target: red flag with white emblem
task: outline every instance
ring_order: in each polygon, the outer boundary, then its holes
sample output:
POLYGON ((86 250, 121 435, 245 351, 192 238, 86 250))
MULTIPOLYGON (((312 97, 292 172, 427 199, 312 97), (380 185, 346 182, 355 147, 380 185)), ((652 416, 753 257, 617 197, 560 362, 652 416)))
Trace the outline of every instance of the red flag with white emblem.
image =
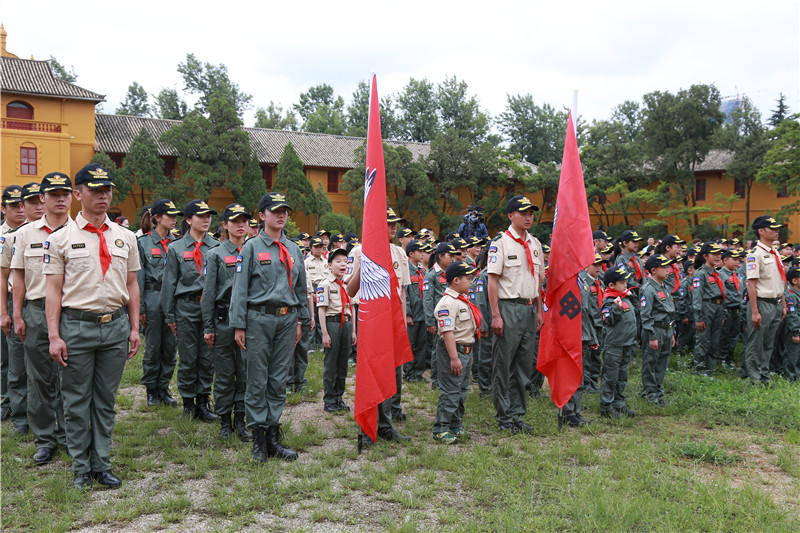
POLYGON ((359 292, 359 308, 357 373, 355 387, 354 418, 366 435, 375 441, 377 436, 377 406, 397 392, 395 369, 413 358, 406 330, 399 292, 399 282, 393 268, 388 234, 385 171, 376 78, 373 73, 371 91, 367 144, 360 287, 359 292))
POLYGON ((571 112, 568 123, 560 177, 551 247, 547 290, 545 301, 547 310, 540 336, 537 369, 548 377, 553 402, 560 408, 566 404, 580 385, 583 376, 582 359, 582 330, 581 295, 577 280, 578 273, 594 262, 594 249, 585 187, 571 112))

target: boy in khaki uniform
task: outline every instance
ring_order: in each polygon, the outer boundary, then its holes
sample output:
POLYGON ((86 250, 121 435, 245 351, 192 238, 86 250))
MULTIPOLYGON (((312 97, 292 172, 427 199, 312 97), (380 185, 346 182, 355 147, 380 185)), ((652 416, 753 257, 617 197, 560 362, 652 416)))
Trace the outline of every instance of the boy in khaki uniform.
POLYGON ((24 345, 27 371, 27 389, 28 393, 27 414, 37 450, 33 457, 34 463, 40 465, 51 461, 55 450, 60 447, 66 449, 65 421, 58 380, 58 367, 49 354, 49 342, 45 311, 46 277, 42 274, 44 250, 44 243, 48 241, 51 233, 72 221, 68 214, 72 198, 72 182, 66 174, 55 172, 45 176, 40 187, 46 211, 45 215, 40 219, 25 225, 15 234, 15 250, 11 263, 17 295, 13 302, 15 332, 24 345))
POLYGON ((323 378, 324 400, 324 410, 328 412, 351 411, 343 401, 342 397, 345 390, 345 383, 347 375, 347 362, 351 346, 356 343, 355 325, 352 321, 352 311, 350 301, 342 280, 347 271, 347 251, 338 247, 330 252, 328 260, 330 267, 328 277, 320 282, 316 292, 317 298, 318 320, 322 330, 322 341, 325 349, 323 378))
POLYGON ((88 487, 93 479, 102 485, 114 488, 121 486, 121 480, 112 474, 109 456, 115 415, 114 406, 125 362, 135 355, 140 345, 139 328, 139 290, 137 275, 140 266, 137 242, 133 233, 110 220, 106 213, 112 197, 112 179, 103 168, 91 162, 75 175, 75 196, 83 206, 75 220, 50 236, 50 241, 44 244, 43 273, 47 275, 46 312, 51 357, 60 365, 60 381, 65 414, 67 443, 74 473, 73 487, 80 489, 88 487))
POLYGON ((447 444, 454 444, 460 439, 465 440, 470 438, 463 425, 463 418, 470 381, 472 358, 472 348, 475 342, 476 333, 480 331, 481 314, 477 307, 469 302, 466 296, 471 286, 473 277, 477 269, 462 261, 457 261, 450 264, 445 272, 448 286, 435 308, 434 314, 437 320, 438 332, 442 340, 437 346, 436 356, 439 373, 439 397, 433 431, 434 440, 447 444))

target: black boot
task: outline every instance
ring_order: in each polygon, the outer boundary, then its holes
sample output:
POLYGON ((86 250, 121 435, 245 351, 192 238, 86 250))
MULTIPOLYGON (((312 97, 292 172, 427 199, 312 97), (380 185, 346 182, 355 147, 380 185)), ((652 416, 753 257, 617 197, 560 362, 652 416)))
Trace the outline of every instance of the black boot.
POLYGON ((209 397, 207 394, 197 395, 197 404, 198 418, 205 422, 211 422, 216 421, 218 417, 209 409, 209 397))
POLYGON ((266 429, 262 428, 254 428, 253 433, 253 448, 252 455, 254 459, 262 463, 266 461, 267 455, 267 442, 266 429))
POLYGON ((153 407, 159 405, 161 400, 158 389, 153 389, 147 388, 147 403, 148 407, 153 407))
POLYGON ((194 419, 198 417, 197 408, 195 404, 195 399, 191 398, 183 397, 183 404, 184 416, 190 419, 194 419))
POLYGON ((221 423, 220 437, 224 439, 230 438, 233 432, 233 429, 231 421, 231 416, 230 412, 225 414, 219 415, 219 419, 221 423))
POLYGON ((238 438, 243 442, 247 442, 251 440, 251 435, 246 426, 245 417, 244 413, 236 412, 234 415, 234 425, 238 438))
POLYGON ((177 402, 172 396, 169 389, 161 389, 159 392, 161 401, 164 405, 172 407, 177 406, 177 402))
POLYGON ((271 426, 267 429, 267 455, 270 457, 275 457, 289 461, 297 460, 298 456, 297 452, 284 447, 281 442, 280 430, 280 426, 277 425, 271 426))

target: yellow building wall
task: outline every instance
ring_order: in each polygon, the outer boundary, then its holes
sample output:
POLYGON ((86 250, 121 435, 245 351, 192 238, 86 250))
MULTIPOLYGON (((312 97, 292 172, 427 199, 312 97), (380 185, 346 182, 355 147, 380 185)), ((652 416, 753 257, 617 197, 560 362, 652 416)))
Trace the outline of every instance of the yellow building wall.
POLYGON ((33 107, 34 113, 33 120, 11 119, 15 122, 45 123, 49 126, 58 125, 62 128, 60 133, 55 133, 15 129, 3 127, 0 133, 0 160, 0 186, 5 187, 12 184, 22 185, 34 181, 40 181, 43 176, 50 172, 59 171, 73 176, 84 165, 89 162, 94 154, 95 135, 94 102, 56 98, 21 95, 4 92, 0 97, 2 119, 7 119, 7 104, 13 101, 22 101, 33 107), (37 176, 21 175, 20 170, 20 150, 21 146, 34 146, 37 150, 37 176))

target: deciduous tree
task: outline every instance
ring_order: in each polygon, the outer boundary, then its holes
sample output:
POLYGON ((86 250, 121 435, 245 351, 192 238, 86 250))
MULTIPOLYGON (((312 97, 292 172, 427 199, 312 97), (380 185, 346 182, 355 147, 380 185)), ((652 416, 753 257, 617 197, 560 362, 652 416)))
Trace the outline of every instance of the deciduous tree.
POLYGON ((150 106, 148 102, 149 96, 145 89, 139 83, 134 81, 129 86, 125 98, 115 112, 116 114, 143 117, 150 116, 150 106))

